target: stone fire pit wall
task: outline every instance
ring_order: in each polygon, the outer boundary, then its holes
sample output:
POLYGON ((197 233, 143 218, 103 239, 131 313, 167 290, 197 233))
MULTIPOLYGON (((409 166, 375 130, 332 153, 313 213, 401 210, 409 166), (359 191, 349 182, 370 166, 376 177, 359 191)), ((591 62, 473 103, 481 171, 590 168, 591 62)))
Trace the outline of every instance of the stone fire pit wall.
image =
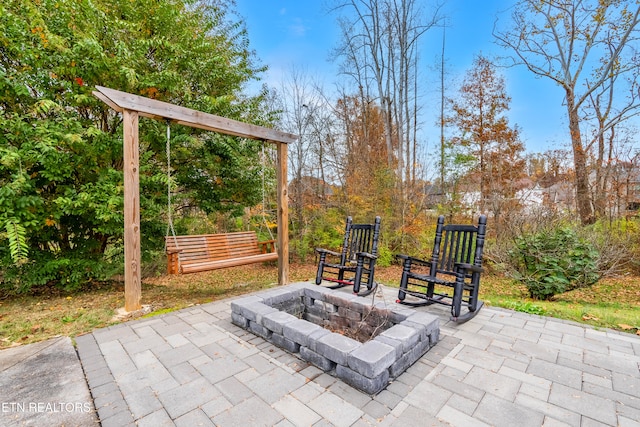
POLYGON ((439 336, 439 319, 435 316, 393 304, 390 309, 382 302, 371 305, 371 298, 364 298, 343 292, 328 289, 308 283, 299 283, 274 289, 233 301, 231 305, 233 323, 292 353, 299 353, 300 357, 358 389, 372 395, 381 392, 390 381, 402 373, 437 343, 439 336), (324 327, 335 330, 347 327, 356 328, 371 334, 376 331, 375 337, 363 343, 340 333, 332 332, 324 327), (365 322, 371 319, 379 319, 376 327, 365 322))

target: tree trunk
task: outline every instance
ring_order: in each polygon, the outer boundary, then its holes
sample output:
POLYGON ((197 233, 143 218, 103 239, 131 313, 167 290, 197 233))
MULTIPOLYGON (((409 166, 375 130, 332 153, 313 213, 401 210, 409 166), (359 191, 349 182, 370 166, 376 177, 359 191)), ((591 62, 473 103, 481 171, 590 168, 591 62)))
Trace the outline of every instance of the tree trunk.
POLYGON ((582 224, 592 224, 595 220, 589 190, 589 176, 587 168, 587 157, 582 142, 580 128, 580 120, 577 108, 574 107, 575 102, 573 94, 570 90, 567 90, 566 98, 569 120, 569 126, 574 159, 575 175, 576 201, 577 208, 582 224))

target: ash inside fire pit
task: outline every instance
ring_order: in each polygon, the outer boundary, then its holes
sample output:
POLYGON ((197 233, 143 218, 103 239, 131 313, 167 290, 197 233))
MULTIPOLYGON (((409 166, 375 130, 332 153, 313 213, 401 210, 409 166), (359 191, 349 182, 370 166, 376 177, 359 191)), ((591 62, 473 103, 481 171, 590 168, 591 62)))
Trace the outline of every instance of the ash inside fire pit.
POLYGON ((370 394, 376 394, 385 388, 391 379, 395 378, 413 364, 437 342, 439 335, 439 319, 435 316, 396 305, 389 308, 382 303, 371 305, 370 298, 363 298, 305 283, 298 283, 240 299, 232 302, 232 322, 292 353, 299 353, 300 357, 326 371, 334 374, 352 386, 370 394))

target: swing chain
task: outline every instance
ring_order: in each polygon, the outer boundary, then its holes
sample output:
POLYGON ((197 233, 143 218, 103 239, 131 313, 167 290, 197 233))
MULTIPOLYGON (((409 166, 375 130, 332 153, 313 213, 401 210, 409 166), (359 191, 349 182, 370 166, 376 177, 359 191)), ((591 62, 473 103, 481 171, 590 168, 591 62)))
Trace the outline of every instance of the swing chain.
POLYGON ((264 224, 272 240, 274 240, 273 234, 267 222, 266 217, 267 213, 266 204, 266 188, 265 190, 266 184, 265 179, 266 159, 265 146, 263 142, 262 147, 261 171, 262 185, 262 216, 264 224))
MULTIPOLYGON (((167 120, 166 137, 166 146, 167 168, 167 212, 168 224, 166 234, 166 236, 169 236, 169 232, 170 230, 174 240, 175 247, 178 248, 178 244, 172 218, 171 183, 171 160, 170 139, 171 135, 170 128, 170 122, 171 121, 167 120)), ((166 249, 166 238, 165 240, 165 251, 166 249)), ((178 255, 178 263, 180 257, 178 255)))

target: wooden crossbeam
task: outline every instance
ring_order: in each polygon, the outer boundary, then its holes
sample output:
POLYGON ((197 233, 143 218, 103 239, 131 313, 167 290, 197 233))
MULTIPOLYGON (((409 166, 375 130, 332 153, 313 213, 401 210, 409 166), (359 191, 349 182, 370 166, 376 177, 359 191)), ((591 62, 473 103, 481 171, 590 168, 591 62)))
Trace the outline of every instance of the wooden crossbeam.
POLYGON ((172 104, 96 85, 96 89, 93 94, 119 113, 125 110, 137 111, 139 115, 144 117, 163 120, 168 119, 182 125, 242 137, 280 143, 294 143, 298 136, 276 130, 246 123, 172 104))

